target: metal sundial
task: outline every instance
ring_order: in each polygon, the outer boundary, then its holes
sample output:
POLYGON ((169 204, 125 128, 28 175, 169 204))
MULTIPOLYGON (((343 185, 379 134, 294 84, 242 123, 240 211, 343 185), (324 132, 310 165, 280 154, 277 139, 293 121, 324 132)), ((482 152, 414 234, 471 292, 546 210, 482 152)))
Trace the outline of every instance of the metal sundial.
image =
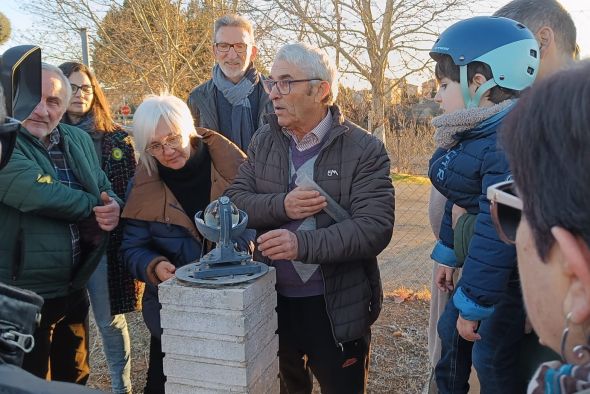
POLYGON ((259 277, 268 272, 268 266, 262 263, 253 261, 248 253, 236 251, 232 241, 246 229, 248 217, 245 212, 236 208, 227 196, 223 196, 208 205, 204 212, 200 211, 195 216, 195 225, 204 238, 216 243, 216 247, 199 260, 177 269, 175 274, 178 280, 190 283, 212 285, 223 285, 234 284, 249 281, 259 277))

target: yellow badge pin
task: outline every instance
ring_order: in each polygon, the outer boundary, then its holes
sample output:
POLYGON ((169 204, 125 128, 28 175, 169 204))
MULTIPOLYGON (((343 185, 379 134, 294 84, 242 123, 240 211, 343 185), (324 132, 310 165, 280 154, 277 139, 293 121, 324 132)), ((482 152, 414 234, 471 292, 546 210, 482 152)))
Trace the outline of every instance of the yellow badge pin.
POLYGON ((44 183, 49 184, 53 183, 53 181, 50 175, 44 175, 38 174, 37 181, 39 183, 44 183))
POLYGON ((119 148, 114 148, 111 153, 113 158, 114 159, 118 161, 122 159, 123 157, 123 153, 121 149, 119 148))

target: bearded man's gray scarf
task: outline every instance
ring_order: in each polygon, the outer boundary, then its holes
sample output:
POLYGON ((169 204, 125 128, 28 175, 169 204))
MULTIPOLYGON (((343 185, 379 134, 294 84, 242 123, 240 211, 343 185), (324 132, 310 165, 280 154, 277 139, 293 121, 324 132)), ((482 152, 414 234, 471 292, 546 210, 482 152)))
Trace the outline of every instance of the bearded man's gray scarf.
POLYGON ((228 138, 233 141, 239 146, 245 146, 245 142, 249 140, 255 131, 255 127, 252 120, 251 106, 248 97, 253 91, 258 81, 259 75, 254 67, 250 67, 242 79, 236 84, 227 79, 224 75, 218 63, 213 69, 212 76, 213 82, 217 89, 222 93, 225 98, 232 106, 231 119, 232 129, 225 131, 228 138))

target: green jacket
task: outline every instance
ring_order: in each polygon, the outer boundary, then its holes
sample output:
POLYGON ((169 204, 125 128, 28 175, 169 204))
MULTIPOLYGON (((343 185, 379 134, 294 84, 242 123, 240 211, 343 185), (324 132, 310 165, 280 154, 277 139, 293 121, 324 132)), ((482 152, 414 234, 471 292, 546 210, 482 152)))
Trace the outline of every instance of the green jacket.
POLYGON ((99 231, 98 247, 82 251, 79 263, 74 266, 72 260, 71 235, 69 225, 91 216, 93 207, 100 205, 100 193, 104 191, 121 203, 111 189, 111 185, 100 167, 91 138, 83 130, 59 123, 63 151, 67 161, 85 190, 75 190, 60 182, 46 149, 39 140, 22 127, 19 131, 15 150, 8 164, 0 173, 0 282, 31 290, 48 299, 64 296, 85 286, 106 248, 106 232, 99 231))

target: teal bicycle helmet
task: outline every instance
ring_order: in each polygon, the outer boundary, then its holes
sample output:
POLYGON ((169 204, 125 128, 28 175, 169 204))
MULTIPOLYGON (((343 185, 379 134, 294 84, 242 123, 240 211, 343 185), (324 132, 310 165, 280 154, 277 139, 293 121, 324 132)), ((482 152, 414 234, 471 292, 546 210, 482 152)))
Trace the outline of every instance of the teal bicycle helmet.
POLYGON ((455 23, 444 31, 437 40, 430 52, 430 56, 436 61, 443 55, 450 56, 454 64, 460 67, 460 76, 459 80, 466 108, 478 107, 482 95, 495 86, 520 91, 532 85, 538 72, 540 57, 538 44, 532 32, 519 22, 504 17, 481 16, 468 19, 455 23), (472 98, 468 87, 467 68, 468 64, 476 61, 486 64, 491 68, 493 77, 481 86, 472 98))

